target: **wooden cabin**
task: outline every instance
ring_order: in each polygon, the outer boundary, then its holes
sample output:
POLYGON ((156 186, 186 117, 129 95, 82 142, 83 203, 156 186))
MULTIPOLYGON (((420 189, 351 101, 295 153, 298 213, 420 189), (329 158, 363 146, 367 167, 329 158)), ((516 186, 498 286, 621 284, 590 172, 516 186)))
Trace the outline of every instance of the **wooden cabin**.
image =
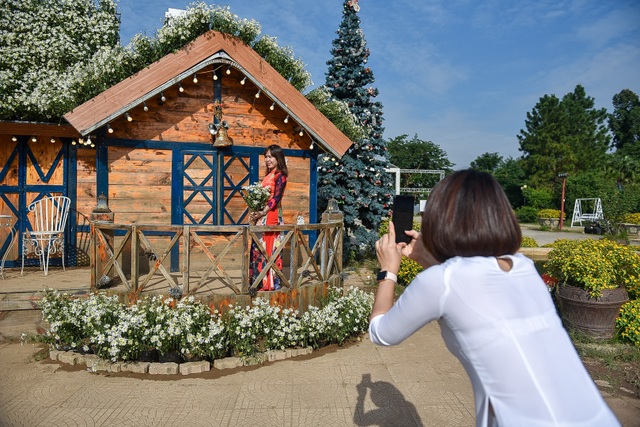
MULTIPOLYGON (((324 151, 340 158, 352 143, 297 90, 254 51, 237 38, 211 30, 175 53, 170 54, 64 115, 68 124, 52 145, 49 137, 24 128, 17 132, 8 123, 0 124, 3 165, 0 192, 2 210, 16 214, 16 231, 24 231, 28 219, 24 211, 31 200, 51 193, 68 195, 77 214, 70 222, 70 235, 83 230, 77 225, 92 215, 99 196, 106 199, 115 224, 173 226, 235 226, 248 224, 248 210, 241 196, 242 187, 260 181, 264 175, 263 155, 266 147, 275 143, 283 148, 288 161, 289 175, 283 206, 285 224, 317 224, 317 156, 324 151), (34 184, 31 190, 18 182, 24 178, 34 184), (224 139, 226 146, 217 144, 216 138, 224 139), (50 176, 45 172, 53 168, 55 172, 50 176)), ((179 270, 178 259, 183 250, 174 248, 166 260, 166 272, 179 270)), ((171 238, 175 232, 159 229, 147 235, 149 241, 171 238)), ((18 242, 8 260, 9 267, 20 261, 17 255, 18 242)), ((116 236, 126 232, 114 226, 116 236)))

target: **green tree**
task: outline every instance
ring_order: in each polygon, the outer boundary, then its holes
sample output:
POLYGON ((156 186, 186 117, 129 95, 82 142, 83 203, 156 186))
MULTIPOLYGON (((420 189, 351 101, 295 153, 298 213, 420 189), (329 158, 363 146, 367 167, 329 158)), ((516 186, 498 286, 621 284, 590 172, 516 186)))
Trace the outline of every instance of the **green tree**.
POLYGON ((496 152, 491 153, 485 152, 470 163, 470 168, 473 169, 493 174, 503 161, 503 157, 496 152))
POLYGON ((330 198, 337 200, 344 214, 344 221, 346 230, 345 253, 367 253, 378 238, 377 231, 382 218, 388 216, 393 194, 393 177, 385 171, 389 166, 387 147, 382 137, 383 131, 382 123, 383 119, 382 104, 373 100, 378 94, 378 90, 372 86, 375 80, 372 69, 367 64, 369 53, 358 15, 360 9, 357 0, 344 0, 342 20, 337 31, 337 38, 333 40, 332 57, 327 63, 326 87, 334 98, 345 103, 365 132, 365 137, 354 142, 341 159, 336 159, 329 155, 319 156, 319 178, 318 201, 319 209, 323 210, 330 198))
POLYGON ((521 130, 518 136, 523 163, 523 168, 531 183, 537 186, 552 186, 558 179, 557 174, 566 172, 570 174, 599 167, 605 159, 610 139, 604 123, 607 117, 606 109, 594 109, 594 98, 587 96, 582 85, 577 85, 574 91, 560 99, 553 95, 544 95, 529 114, 525 122, 526 130, 521 130))
MULTIPOLYGON (((416 133, 409 141, 408 135, 404 134, 394 138, 390 138, 387 143, 391 163, 399 168, 404 169, 443 170, 447 173, 451 172, 454 165, 447 159, 447 153, 438 146, 430 141, 421 140, 416 133)), ((439 176, 431 174, 416 174, 405 174, 401 175, 401 187, 422 188, 428 189, 433 187, 439 180, 439 176)))
POLYGON ((613 96, 613 112, 609 117, 609 127, 613 136, 612 146, 617 149, 618 153, 630 156, 640 161, 640 97, 629 89, 625 89, 613 96))
POLYGON ((509 157, 501 161, 494 170, 493 175, 503 188, 512 206, 517 207, 523 205, 524 201, 522 192, 522 188, 526 183, 521 159, 516 159, 509 157))

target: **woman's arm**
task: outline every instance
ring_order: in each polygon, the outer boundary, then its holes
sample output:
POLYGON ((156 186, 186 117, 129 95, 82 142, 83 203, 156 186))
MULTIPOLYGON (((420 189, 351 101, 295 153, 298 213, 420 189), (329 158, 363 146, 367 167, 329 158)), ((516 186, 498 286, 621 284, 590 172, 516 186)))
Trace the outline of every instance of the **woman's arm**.
MULTIPOLYGON (((376 243, 376 252, 380 266, 381 271, 386 271, 397 275, 401 261, 403 244, 397 244, 395 240, 395 230, 392 222, 389 222, 389 232, 381 237, 376 243)), ((395 282, 389 279, 386 279, 379 282, 374 301, 370 318, 371 319, 378 315, 386 313, 393 306, 395 282)))
POLYGON ((285 175, 279 172, 275 180, 275 184, 274 195, 267 203, 267 212, 276 208, 282 199, 284 194, 284 192, 286 185, 287 179, 285 175))
MULTIPOLYGON (((394 223, 389 221, 389 233, 381 237, 376 243, 376 252, 381 270, 391 272, 397 275, 403 255, 408 257, 419 263, 425 269, 431 266, 439 263, 423 245, 420 233, 413 230, 405 232, 412 237, 411 243, 396 243, 394 223)), ((391 280, 381 280, 378 285, 370 319, 373 319, 376 315, 384 314, 390 310, 393 305, 395 282, 391 280)))

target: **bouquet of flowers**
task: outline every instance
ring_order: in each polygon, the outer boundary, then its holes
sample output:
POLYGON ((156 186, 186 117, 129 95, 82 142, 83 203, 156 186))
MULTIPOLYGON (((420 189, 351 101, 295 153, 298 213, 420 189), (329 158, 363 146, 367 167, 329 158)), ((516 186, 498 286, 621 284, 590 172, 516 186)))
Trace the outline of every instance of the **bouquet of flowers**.
POLYGON ((260 211, 264 209, 270 196, 269 187, 262 187, 260 183, 254 183, 254 184, 247 186, 242 187, 242 196, 247 204, 250 210, 255 211, 260 211))

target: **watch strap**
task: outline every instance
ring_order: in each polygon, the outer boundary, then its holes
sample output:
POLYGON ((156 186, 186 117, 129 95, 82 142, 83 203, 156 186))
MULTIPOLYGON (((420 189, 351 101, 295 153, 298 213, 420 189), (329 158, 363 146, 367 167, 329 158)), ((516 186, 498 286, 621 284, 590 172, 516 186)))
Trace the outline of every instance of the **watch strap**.
POLYGON ((390 280, 397 284, 398 280, 397 275, 391 272, 385 271, 381 271, 378 273, 377 280, 379 281, 386 280, 390 280))

